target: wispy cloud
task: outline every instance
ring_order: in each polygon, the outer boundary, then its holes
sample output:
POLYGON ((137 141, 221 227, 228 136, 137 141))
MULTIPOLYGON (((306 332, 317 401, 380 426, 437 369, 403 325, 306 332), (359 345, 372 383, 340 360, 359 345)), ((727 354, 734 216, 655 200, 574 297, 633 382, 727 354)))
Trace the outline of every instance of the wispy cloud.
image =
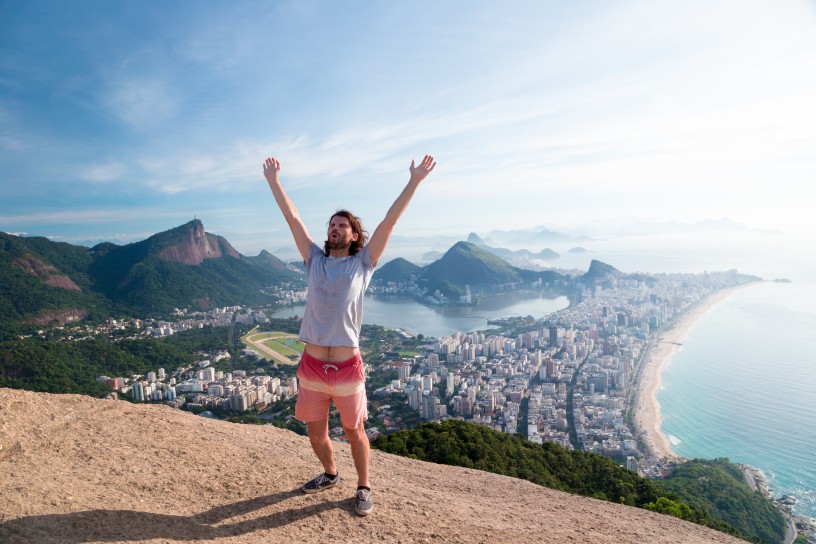
MULTIPOLYGON (((0 148, 10 152, 15 153, 22 151, 29 147, 28 135, 21 129, 20 123, 17 117, 13 112, 14 107, 10 102, 2 101, 0 104, 0 148)), ((0 82, 0 86, 4 86, 5 82, 0 82)))
POLYGON ((106 91, 101 97, 101 102, 113 116, 133 127, 139 128, 151 126, 168 119, 175 113, 180 99, 177 95, 177 91, 165 80, 157 77, 135 77, 125 76, 111 81, 106 91))
POLYGON ((122 177, 125 173, 127 169, 123 163, 118 161, 113 161, 105 163, 87 166, 83 168, 79 175, 80 178, 95 183, 104 183, 116 180, 122 177))
POLYGON ((136 219, 172 218, 181 215, 178 211, 155 209, 133 208, 116 208, 102 209, 90 208, 86 209, 43 211, 38 211, 15 214, 8 213, 0 215, 0 225, 6 224, 15 225, 36 225, 40 224, 57 225, 79 225, 105 223, 113 223, 136 219))

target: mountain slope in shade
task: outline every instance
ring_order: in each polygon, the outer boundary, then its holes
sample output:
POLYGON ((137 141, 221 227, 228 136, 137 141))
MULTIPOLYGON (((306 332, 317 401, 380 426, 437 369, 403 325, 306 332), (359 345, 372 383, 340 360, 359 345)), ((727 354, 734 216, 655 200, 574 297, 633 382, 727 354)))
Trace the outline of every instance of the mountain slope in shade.
POLYGON ((127 286, 140 271, 137 267, 145 262, 152 266, 161 262, 182 264, 192 266, 199 265, 208 259, 218 259, 226 257, 238 260, 240 256, 227 241, 222 238, 205 233, 201 220, 193 220, 181 226, 155 234, 145 240, 121 246, 113 244, 101 244, 93 248, 95 259, 91 269, 98 287, 109 295, 115 296, 117 291, 127 286))
POLYGON ((202 541, 235 544, 263 542, 419 542, 490 543, 501 542, 655 544, 738 544, 741 540, 675 518, 617 504, 559 492, 521 480, 459 467, 437 465, 373 451, 371 461, 375 508, 365 519, 353 513, 355 474, 348 445, 334 444, 343 481, 336 487, 315 495, 302 494, 300 486, 320 471, 306 437, 270 426, 252 426, 207 419, 163 406, 140 405, 73 395, 53 395, 0 388, 0 485, 4 491, 0 507, 0 541, 7 543, 162 542, 193 543, 202 541), (151 436, 173 439, 142 439, 146 428, 151 436))

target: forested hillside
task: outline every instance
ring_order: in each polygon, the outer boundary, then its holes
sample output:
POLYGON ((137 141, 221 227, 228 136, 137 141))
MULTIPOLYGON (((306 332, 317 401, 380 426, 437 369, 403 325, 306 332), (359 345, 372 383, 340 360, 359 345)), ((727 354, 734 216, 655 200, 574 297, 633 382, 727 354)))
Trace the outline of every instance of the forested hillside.
MULTIPOLYGON (((555 489, 666 513, 756 542, 776 543, 780 539, 775 531, 756 530, 766 525, 774 526, 780 516, 768 499, 763 500, 771 508, 759 507, 745 497, 737 494, 726 508, 731 514, 713 507, 685 485, 683 469, 672 485, 662 486, 661 482, 643 478, 603 456, 579 451, 569 451, 553 443, 535 444, 519 436, 504 434, 482 426, 458 420, 447 420, 441 423, 426 423, 409 430, 381 436, 373 443, 373 447, 391 453, 436 463, 468 467, 523 479, 555 489), (749 523, 743 518, 747 515, 756 518, 749 523), (740 516, 734 512, 746 512, 740 516)), ((748 490, 748 486, 733 479, 729 482, 718 479, 710 485, 723 485, 720 495, 736 494, 738 489, 748 490)))
POLYGON ((785 520, 777 508, 759 492, 750 489, 744 482, 744 476, 741 469, 726 459, 705 460, 697 459, 679 465, 670 476, 658 482, 661 487, 673 493, 692 506, 703 509, 737 527, 745 535, 757 537, 760 542, 780 542, 785 536, 785 520))

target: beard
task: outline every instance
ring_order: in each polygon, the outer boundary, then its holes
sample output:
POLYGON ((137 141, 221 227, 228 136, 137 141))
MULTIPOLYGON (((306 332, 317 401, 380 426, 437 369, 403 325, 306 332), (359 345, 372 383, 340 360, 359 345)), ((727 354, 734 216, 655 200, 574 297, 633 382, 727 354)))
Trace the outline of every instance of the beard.
POLYGON ((347 240, 344 240, 340 238, 333 240, 331 238, 325 242, 326 246, 330 250, 341 250, 345 249, 350 248, 351 242, 347 240))
POLYGON ((326 242, 325 243, 325 247, 329 250, 341 250, 349 249, 351 245, 352 241, 351 236, 344 237, 340 234, 334 235, 330 234, 326 242))

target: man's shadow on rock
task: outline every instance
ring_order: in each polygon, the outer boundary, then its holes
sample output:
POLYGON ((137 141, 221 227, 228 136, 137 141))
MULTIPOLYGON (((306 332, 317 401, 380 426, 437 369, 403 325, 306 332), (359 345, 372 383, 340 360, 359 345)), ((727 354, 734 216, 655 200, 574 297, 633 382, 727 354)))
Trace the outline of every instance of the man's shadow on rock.
POLYGON ((31 516, 14 519, 0 524, 0 541, 5 543, 24 542, 71 544, 99 541, 141 541, 155 539, 184 540, 208 540, 278 528, 333 509, 350 510, 349 499, 322 502, 293 508, 265 516, 240 522, 219 524, 225 520, 265 508, 303 494, 301 490, 297 489, 217 507, 205 512, 190 516, 162 514, 127 510, 91 510, 71 513, 31 516))

